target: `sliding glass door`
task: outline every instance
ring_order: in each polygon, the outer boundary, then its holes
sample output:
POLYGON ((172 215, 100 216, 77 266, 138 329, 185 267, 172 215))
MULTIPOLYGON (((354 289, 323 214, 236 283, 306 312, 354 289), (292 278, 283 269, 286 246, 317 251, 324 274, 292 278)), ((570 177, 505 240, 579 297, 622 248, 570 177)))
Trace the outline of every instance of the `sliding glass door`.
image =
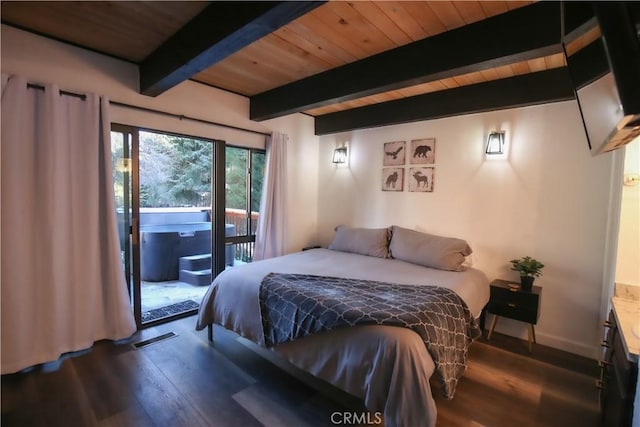
POLYGON ((265 159, 265 150, 227 146, 224 141, 216 141, 139 129, 131 126, 113 125, 111 134, 113 169, 113 182, 116 199, 122 260, 134 315, 140 328, 194 313, 213 278, 225 269, 252 261, 262 188, 265 159))
POLYGON ((225 248, 223 240, 216 245, 214 238, 216 227, 221 228, 220 221, 216 221, 215 193, 224 188, 224 182, 214 185, 216 163, 214 154, 218 145, 224 146, 224 142, 199 139, 114 125, 112 129, 112 149, 114 164, 114 186, 116 193, 123 263, 135 316, 139 326, 147 326, 195 312, 215 273, 214 262, 217 247, 225 248))

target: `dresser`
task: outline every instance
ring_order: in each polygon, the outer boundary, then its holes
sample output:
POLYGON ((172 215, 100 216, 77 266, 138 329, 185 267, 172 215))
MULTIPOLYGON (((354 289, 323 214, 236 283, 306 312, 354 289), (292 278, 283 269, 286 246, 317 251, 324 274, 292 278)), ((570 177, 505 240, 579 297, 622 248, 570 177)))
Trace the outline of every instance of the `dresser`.
POLYGON ((599 390, 602 415, 602 426, 613 427, 632 427, 633 409, 638 371, 638 359, 637 339, 629 329, 638 321, 638 303, 629 303, 625 301, 617 301, 614 298, 613 307, 604 326, 604 337, 601 344, 604 349, 604 357, 599 361, 600 369, 600 377, 596 382, 596 386, 599 390))

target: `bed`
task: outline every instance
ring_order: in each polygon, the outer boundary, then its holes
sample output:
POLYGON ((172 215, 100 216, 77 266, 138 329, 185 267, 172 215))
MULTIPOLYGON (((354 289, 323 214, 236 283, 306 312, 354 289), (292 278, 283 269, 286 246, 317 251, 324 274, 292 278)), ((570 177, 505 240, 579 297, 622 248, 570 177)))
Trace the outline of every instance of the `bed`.
MULTIPOLYGON (((423 264, 433 264, 433 258, 425 262, 425 247, 430 253, 443 251, 443 241, 425 243, 424 234, 393 226, 387 229, 338 229, 334 240, 328 249, 317 248, 227 269, 214 280, 204 297, 198 313, 196 329, 201 330, 208 327, 211 340, 212 324, 217 324, 265 347, 265 331, 262 321, 260 295, 261 285, 267 276, 276 273, 352 279, 417 286, 436 286, 453 290, 464 302, 473 318, 478 318, 489 297, 488 279, 481 271, 463 265, 465 258, 472 251, 464 241, 465 250, 459 250, 454 264, 442 265, 442 256, 436 260, 436 267, 454 267, 454 270, 428 267, 423 264)), ((363 400, 367 410, 383 415, 386 427, 415 426, 434 426, 437 412, 429 380, 437 367, 426 348, 424 340, 414 330, 388 325, 366 324, 352 327, 338 328, 269 347, 295 366, 363 400)), ((444 245, 450 261, 452 244, 448 239, 444 245)))

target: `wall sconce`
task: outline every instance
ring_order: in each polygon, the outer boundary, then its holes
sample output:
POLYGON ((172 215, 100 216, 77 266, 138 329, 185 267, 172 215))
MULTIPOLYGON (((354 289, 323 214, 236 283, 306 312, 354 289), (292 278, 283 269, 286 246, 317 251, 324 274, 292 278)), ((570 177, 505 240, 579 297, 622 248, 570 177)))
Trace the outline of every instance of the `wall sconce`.
POLYGON ((130 173, 132 170, 132 159, 130 158, 118 158, 116 161, 115 168, 117 172, 122 173, 130 173))
POLYGON ((485 151, 487 155, 499 155, 504 154, 504 150, 505 132, 503 131, 493 131, 488 134, 486 149, 485 151))
POLYGON ((346 163, 347 155, 347 147, 337 147, 339 148, 335 148, 332 162, 336 164, 341 164, 346 163))

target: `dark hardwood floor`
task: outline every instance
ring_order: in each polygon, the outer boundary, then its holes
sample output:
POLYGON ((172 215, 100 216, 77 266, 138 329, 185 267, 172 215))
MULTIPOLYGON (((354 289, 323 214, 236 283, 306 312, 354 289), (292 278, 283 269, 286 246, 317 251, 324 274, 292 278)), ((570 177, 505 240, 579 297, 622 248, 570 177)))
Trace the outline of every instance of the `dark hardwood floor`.
MULTIPOLYGON (((205 331, 194 331, 195 317, 189 317, 139 332, 134 341, 145 340, 172 331, 178 335, 135 350, 131 344, 118 345, 108 342, 97 343, 91 350, 49 366, 36 368, 30 372, 1 376, 2 427, 23 426, 243 426, 330 426, 332 413, 338 411, 363 411, 362 402, 334 388, 297 372, 288 373, 259 355, 243 340, 219 327, 214 330, 215 344, 208 343, 205 331)), ((482 338, 471 346, 469 368, 459 383, 454 400, 445 400, 433 386, 438 408, 438 426, 526 427, 531 426, 596 426, 598 422, 598 397, 594 384, 596 369, 595 362, 539 346, 529 356, 522 341, 494 335, 490 343, 482 338)))

